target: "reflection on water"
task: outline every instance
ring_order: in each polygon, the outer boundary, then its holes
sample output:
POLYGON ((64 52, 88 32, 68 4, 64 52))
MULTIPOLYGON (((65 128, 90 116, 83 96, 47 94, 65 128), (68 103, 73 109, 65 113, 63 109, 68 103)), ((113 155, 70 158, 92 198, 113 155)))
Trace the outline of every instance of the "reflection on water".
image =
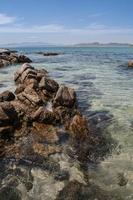
MULTIPOLYGON (((90 181, 94 181, 104 189, 122 194, 124 199, 133 199, 133 100, 133 94, 132 90, 133 86, 133 70, 128 70, 125 64, 127 61, 133 59, 133 48, 60 48, 49 48, 18 48, 21 52, 28 53, 28 56, 32 58, 36 67, 40 68, 45 67, 55 79, 61 83, 66 84, 76 89, 79 101, 79 105, 82 111, 89 117, 91 111, 109 111, 110 115, 114 116, 106 131, 110 133, 114 140, 118 142, 117 148, 113 151, 112 155, 107 158, 98 165, 98 167, 89 167, 89 173, 90 181), (53 57, 43 57, 43 55, 38 55, 34 53, 40 51, 55 51, 63 53, 61 55, 53 57)), ((19 68, 19 64, 15 66, 0 69, 0 91, 7 89, 14 90, 13 73, 19 68)))

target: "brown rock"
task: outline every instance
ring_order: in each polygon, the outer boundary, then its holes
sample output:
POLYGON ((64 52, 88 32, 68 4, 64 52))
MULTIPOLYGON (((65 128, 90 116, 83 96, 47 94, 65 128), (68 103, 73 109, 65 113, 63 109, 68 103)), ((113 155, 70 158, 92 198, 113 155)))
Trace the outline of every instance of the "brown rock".
POLYGON ((43 107, 39 107, 39 109, 34 113, 32 117, 34 121, 35 121, 47 124, 53 124, 55 122, 55 118, 54 113, 50 111, 43 107))
POLYGON ((36 141, 46 143, 52 143, 50 144, 58 142, 59 138, 58 137, 57 128, 54 127, 54 126, 47 124, 40 123, 36 122, 33 122, 33 128, 32 132, 36 135, 36 141))
POLYGON ((4 91, 4 92, 0 94, 0 102, 7 101, 11 101, 15 99, 15 96, 12 92, 8 91, 4 91))
POLYGON ((15 94, 18 94, 24 91, 25 88, 23 84, 20 84, 16 87, 15 94))
POLYGON ((128 67, 133 68, 133 60, 131 61, 128 62, 128 67))
POLYGON ((57 91, 59 87, 58 83, 55 81, 51 79, 45 78, 47 77, 42 77, 41 82, 40 80, 39 87, 42 89, 44 89, 50 92, 57 92, 57 91))
POLYGON ((70 132, 74 138, 79 139, 87 137, 88 133, 89 135, 89 131, 88 124, 86 118, 80 115, 76 115, 72 118, 69 128, 70 132))
POLYGON ((30 78, 28 79, 35 78, 36 79, 37 78, 37 74, 36 71, 29 68, 27 69, 22 73, 21 78, 22 84, 26 78, 30 78))
POLYGON ((76 105, 76 94, 74 90, 65 86, 61 86, 58 90, 54 99, 53 103, 54 107, 60 106, 64 106, 72 108, 72 107, 76 105))

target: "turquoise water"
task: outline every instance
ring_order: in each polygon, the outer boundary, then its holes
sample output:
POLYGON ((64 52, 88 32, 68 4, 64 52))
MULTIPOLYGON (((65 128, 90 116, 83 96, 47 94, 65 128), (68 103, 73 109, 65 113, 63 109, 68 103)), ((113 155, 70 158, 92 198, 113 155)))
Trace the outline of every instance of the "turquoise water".
MULTIPOLYGON (((112 120, 106 129, 111 135, 112 138, 117 142, 117 146, 113 151, 111 155, 109 156, 96 167, 92 167, 89 169, 90 181, 94 181, 104 189, 119 193, 123 198, 125 200, 133 199, 133 69, 128 69, 126 65, 129 60, 133 59, 133 48, 88 48, 50 47, 48 48, 15 48, 19 51, 27 55, 33 60, 33 64, 35 67, 47 69, 52 77, 61 83, 69 85, 71 87, 75 88, 78 96, 80 109, 84 112, 85 115, 89 117, 89 111, 107 111, 113 116, 112 120), (54 57, 44 57, 35 53, 40 51, 44 51, 57 52, 62 53, 58 56, 54 57), (123 186, 119 186, 119 174, 123 174, 128 183, 123 186)), ((14 90, 13 73, 21 66, 17 65, 0 69, 0 91, 7 89, 14 90)))

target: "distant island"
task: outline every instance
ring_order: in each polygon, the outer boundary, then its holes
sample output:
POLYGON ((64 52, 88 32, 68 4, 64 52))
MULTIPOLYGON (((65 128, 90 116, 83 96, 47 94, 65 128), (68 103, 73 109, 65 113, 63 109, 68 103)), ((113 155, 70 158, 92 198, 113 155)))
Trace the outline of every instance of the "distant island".
POLYGON ((17 47, 133 47, 133 44, 129 43, 117 43, 113 42, 107 43, 94 42, 90 43, 92 42, 85 43, 69 44, 56 44, 52 43, 38 42, 22 42, 20 43, 16 43, 0 44, 1 49, 2 48, 6 48, 17 47))
POLYGON ((81 43, 73 45, 76 47, 133 47, 133 44, 127 43, 104 43, 94 42, 92 43, 81 43))

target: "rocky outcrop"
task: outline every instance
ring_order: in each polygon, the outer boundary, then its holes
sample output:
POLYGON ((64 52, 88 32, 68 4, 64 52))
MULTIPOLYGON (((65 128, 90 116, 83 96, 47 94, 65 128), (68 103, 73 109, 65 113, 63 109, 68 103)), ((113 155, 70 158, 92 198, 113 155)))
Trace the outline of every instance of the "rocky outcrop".
MULTIPOLYGON (((90 123, 81 113, 78 108, 76 93, 73 89, 63 85, 61 85, 51 78, 45 69, 36 69, 26 62, 14 75, 14 79, 16 87, 14 93, 7 91, 0 94, 0 157, 1 161, 0 166, 0 196, 3 200, 7 200, 7 192, 14 199, 34 199, 38 200, 71 199, 86 199, 90 198, 90 195, 95 198, 99 198, 99 193, 102 200, 104 195, 102 195, 103 191, 96 187, 98 195, 88 181, 89 178, 87 172, 83 170, 88 166, 88 161, 93 162, 99 160, 98 150, 102 155, 106 152, 105 144, 106 142, 101 133, 91 130, 90 123)), ((92 114, 92 124, 96 126, 98 121, 106 120, 101 113, 101 117, 92 114)))
MULTIPOLYGON (((16 145, 15 140, 19 138, 19 144, 17 144, 17 152, 20 151, 17 155, 19 154, 20 158, 24 156, 22 152, 23 147, 23 142, 22 142, 27 134, 27 141, 30 135, 33 140, 28 148, 33 155, 39 152, 42 155, 49 155, 57 152, 62 151, 63 147, 57 148, 53 142, 51 145, 50 143, 46 149, 45 144, 40 143, 39 135, 41 134, 40 132, 44 131, 44 133, 41 137, 43 141, 46 141, 49 134, 51 138, 51 141, 55 141, 54 137, 58 143, 60 141, 61 133, 60 135, 61 129, 68 134, 73 138, 77 139, 85 137, 89 134, 89 130, 85 121, 84 117, 79 112, 77 107, 77 103, 76 94, 74 90, 68 87, 63 85, 59 85, 56 81, 50 78, 46 70, 40 70, 36 69, 32 66, 26 63, 14 74, 14 80, 16 85, 15 96, 11 91, 6 91, 0 94, 0 101, 2 102, 0 106, 1 112, 1 130, 0 135, 8 133, 7 136, 12 135, 14 139, 13 140, 14 142, 9 147, 14 149, 16 145), (56 129, 55 133, 52 133, 54 129, 56 129), (49 128, 51 129, 50 133, 49 132, 49 128), (5 106, 5 108, 2 107, 5 106)), ((13 151, 8 151, 7 156, 9 153, 13 154, 13 151)), ((13 156, 16 156, 16 149, 13 156)), ((28 154, 28 151, 25 153, 28 154)))
POLYGON ((2 67, 13 64, 26 63, 30 63, 32 62, 31 59, 24 55, 20 55, 15 52, 17 51, 14 51, 6 49, 0 49, 0 67, 2 67))
POLYGON ((60 53, 52 52, 39 52, 36 54, 40 54, 44 56, 55 56, 60 55, 60 53))

